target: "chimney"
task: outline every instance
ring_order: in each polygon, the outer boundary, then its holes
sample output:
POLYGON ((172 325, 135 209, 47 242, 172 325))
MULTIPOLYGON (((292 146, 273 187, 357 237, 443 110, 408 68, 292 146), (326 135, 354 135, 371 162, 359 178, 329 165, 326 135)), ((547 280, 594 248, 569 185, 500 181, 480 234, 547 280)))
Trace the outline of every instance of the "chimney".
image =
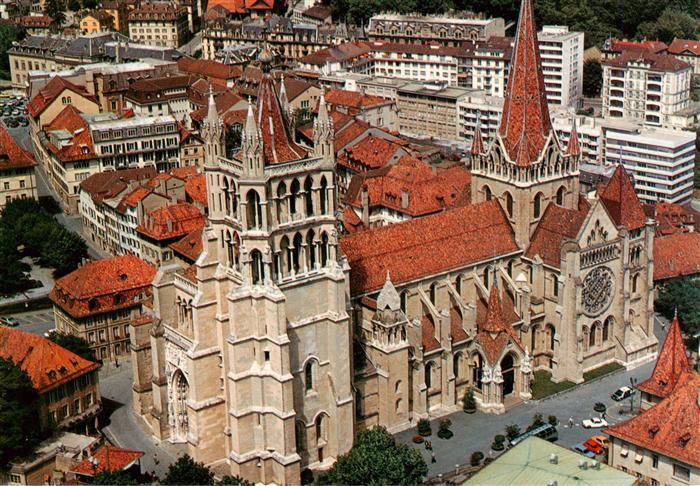
POLYGON ((160 178, 159 180, 158 189, 159 193, 163 195, 167 195, 167 186, 166 181, 164 178, 160 178))
POLYGON ((409 204, 409 196, 408 192, 402 189, 401 192, 401 208, 403 209, 407 209, 409 204))
POLYGON ((554 453, 551 453, 549 457, 549 463, 552 464, 558 464, 558 455, 554 453))
POLYGON ((173 230, 173 223, 171 219, 168 219, 167 224, 167 229, 170 234, 173 230))
POLYGON ((367 187, 363 186, 361 193, 362 217, 362 221, 364 226, 369 227, 369 197, 367 187))

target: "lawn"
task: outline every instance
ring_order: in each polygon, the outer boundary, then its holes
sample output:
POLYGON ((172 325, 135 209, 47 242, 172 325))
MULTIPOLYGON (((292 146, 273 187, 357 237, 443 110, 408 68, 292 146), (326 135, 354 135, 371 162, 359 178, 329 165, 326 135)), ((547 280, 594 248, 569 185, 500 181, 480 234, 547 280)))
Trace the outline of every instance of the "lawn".
POLYGON ((618 363, 614 362, 584 373, 583 377, 585 382, 587 382, 597 378, 614 372, 624 367, 618 363))
POLYGON ((539 370, 534 372, 534 378, 531 384, 531 391, 533 399, 538 400, 562 391, 566 390, 575 386, 575 383, 568 381, 563 381, 559 383, 556 383, 551 380, 551 372, 544 370, 539 370))

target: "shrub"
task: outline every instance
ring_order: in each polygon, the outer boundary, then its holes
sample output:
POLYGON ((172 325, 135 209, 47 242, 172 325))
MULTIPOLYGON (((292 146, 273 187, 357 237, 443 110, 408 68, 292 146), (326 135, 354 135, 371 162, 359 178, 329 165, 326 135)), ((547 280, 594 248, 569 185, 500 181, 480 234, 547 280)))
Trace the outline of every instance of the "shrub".
POLYGON ((417 444, 420 444, 424 442, 424 439, 422 435, 418 434, 417 434, 413 436, 413 442, 417 444))
POLYGON ((558 424, 558 420, 556 416, 554 415, 549 415, 548 418, 548 423, 551 425, 556 427, 558 424))
POLYGON ((494 458, 488 457, 484 459, 484 465, 487 465, 494 461, 494 458))
POLYGON ((542 414, 536 414, 533 416, 533 420, 531 424, 527 429, 529 431, 534 429, 542 425, 544 425, 544 422, 542 414))
POLYGON ((484 454, 480 451, 476 451, 471 455, 470 462, 471 466, 478 466, 483 458, 484 458, 484 454))
POLYGON ((471 414, 476 411, 476 402, 474 396, 473 389, 470 387, 467 391, 464 397, 463 402, 463 408, 464 412, 471 414))
POLYGON ((455 434, 450 430, 451 422, 449 419, 444 419, 440 421, 439 428, 438 437, 444 439, 450 439, 455 434))
POLYGON ((417 424, 417 428, 418 432, 421 436, 430 436, 432 433, 430 422, 429 420, 425 419, 420 419, 417 424))
POLYGON ((490 449, 492 449, 496 451, 500 451, 504 449, 505 436, 499 434, 494 437, 494 439, 490 449))
POLYGON ((512 424, 507 426, 505 430, 507 438, 511 440, 520 435, 521 431, 520 427, 516 424, 512 424))
POLYGON ((601 402, 597 402, 594 406, 594 410, 597 412, 602 413, 606 411, 606 408, 605 404, 601 402))

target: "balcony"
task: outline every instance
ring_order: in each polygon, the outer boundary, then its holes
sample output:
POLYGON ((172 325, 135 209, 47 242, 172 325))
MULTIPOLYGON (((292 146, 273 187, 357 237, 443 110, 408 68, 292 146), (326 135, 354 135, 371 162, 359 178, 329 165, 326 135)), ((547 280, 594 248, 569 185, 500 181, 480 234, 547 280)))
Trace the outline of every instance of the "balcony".
POLYGON ((610 82, 610 86, 613 88, 624 88, 624 83, 623 81, 613 80, 610 82))
POLYGON ((651 104, 647 104, 646 107, 646 111, 655 112, 660 112, 660 106, 651 104))
POLYGON ((646 98, 646 101, 649 102, 661 102, 661 98, 659 95, 649 94, 648 94, 646 98))
POLYGON ((622 90, 616 89, 611 89, 610 92, 610 97, 624 98, 624 93, 622 90))
POLYGON ((624 105, 623 101, 617 100, 611 100, 610 103, 610 107, 623 108, 624 106, 624 105))
POLYGON ((612 69, 610 73, 611 77, 613 77, 624 78, 625 76, 624 70, 612 69))
POLYGON ((648 84, 647 87, 647 91, 650 92, 660 92, 662 91, 661 86, 653 84, 648 84))

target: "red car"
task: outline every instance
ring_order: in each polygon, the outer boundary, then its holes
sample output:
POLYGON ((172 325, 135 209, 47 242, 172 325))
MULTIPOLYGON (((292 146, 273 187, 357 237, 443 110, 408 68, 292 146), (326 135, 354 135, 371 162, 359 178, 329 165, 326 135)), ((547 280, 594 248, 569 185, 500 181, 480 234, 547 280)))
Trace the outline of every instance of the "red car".
POLYGON ((583 443, 584 447, 588 450, 592 452, 597 455, 602 453, 604 449, 604 447, 599 443, 591 439, 589 439, 583 443))

